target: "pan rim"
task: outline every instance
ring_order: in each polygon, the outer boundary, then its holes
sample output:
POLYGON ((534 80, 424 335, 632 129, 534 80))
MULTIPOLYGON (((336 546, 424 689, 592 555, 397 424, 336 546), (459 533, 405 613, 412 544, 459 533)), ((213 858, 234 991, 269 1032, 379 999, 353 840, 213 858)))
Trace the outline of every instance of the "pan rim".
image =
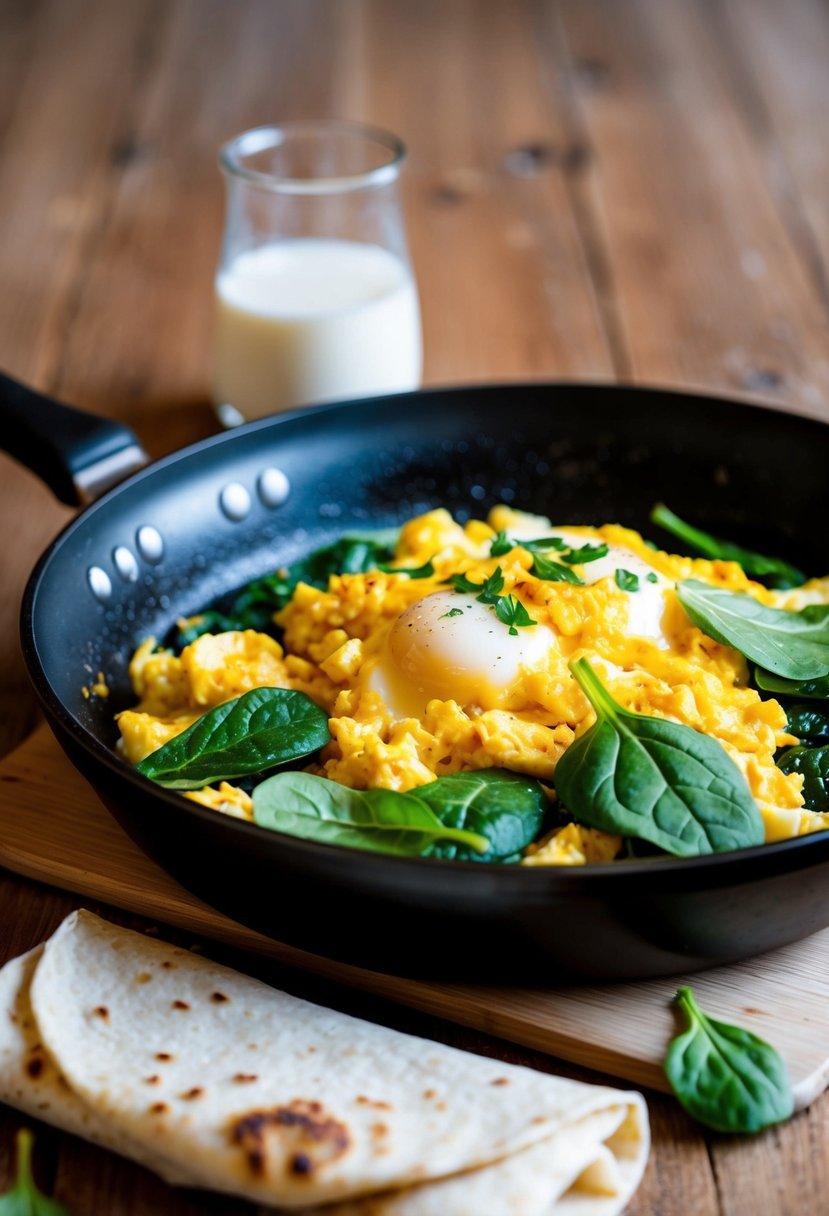
MULTIPOLYGON (((74 533, 127 489, 149 480, 180 462, 258 431, 270 431, 312 417, 322 421, 339 416, 355 406, 383 408, 383 402, 439 396, 534 390, 643 395, 669 395, 688 405, 703 402, 710 406, 725 405, 748 417, 756 409, 829 437, 829 424, 812 414, 780 408, 777 403, 757 397, 692 391, 651 383, 644 385, 607 380, 564 380, 530 379, 430 386, 404 393, 330 403, 271 415, 197 441, 150 463, 83 509, 60 530, 39 557, 24 588, 20 616, 20 640, 27 671, 51 726, 53 719, 94 762, 104 765, 116 778, 199 822, 215 824, 220 813, 184 798, 146 778, 102 742, 70 713, 52 686, 40 657, 34 623, 38 591, 52 558, 74 533)), ((743 849, 684 858, 670 856, 572 866, 527 867, 425 857, 402 857, 305 840, 230 816, 220 816, 226 829, 260 841, 264 832, 284 848, 310 856, 329 858, 356 853, 364 866, 408 868, 416 865, 426 872, 478 874, 478 881, 519 882, 524 886, 575 888, 661 876, 693 875, 701 869, 710 872, 764 869, 763 863, 806 849, 816 854, 813 865, 819 865, 823 854, 829 855, 829 829, 743 849)), ((750 873, 734 874, 734 882, 752 881, 750 873)))

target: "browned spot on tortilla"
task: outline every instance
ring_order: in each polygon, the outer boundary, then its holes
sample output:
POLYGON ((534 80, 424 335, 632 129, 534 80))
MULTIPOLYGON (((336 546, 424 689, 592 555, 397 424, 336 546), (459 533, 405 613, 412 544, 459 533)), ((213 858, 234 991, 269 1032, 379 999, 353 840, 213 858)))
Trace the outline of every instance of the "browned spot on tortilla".
POLYGON ((153 977, 150 973, 146 972, 142 972, 137 974, 135 978, 135 983, 142 985, 147 983, 151 981, 153 977))
POLYGON ((250 1083, 258 1080, 258 1075, 255 1074, 238 1073, 234 1075, 233 1080, 238 1083, 250 1083))
POLYGON ((490 1084, 493 1086, 499 1086, 497 1087, 505 1086, 510 1084, 509 1078, 504 1077, 500 1077, 491 1081, 490 1084))
POLYGON ((285 1160, 287 1172, 300 1176, 308 1176, 341 1157, 349 1149, 350 1141, 347 1127, 327 1113, 321 1103, 297 1098, 285 1106, 256 1110, 230 1121, 230 1141, 241 1146, 246 1155, 251 1172, 259 1176, 265 1175, 270 1149, 272 1157, 285 1160))
POLYGON ((318 1050, 316 1046, 312 1045, 310 1045, 307 1049, 308 1054, 312 1054, 314 1053, 318 1050))
POLYGON ((18 1018, 17 1014, 10 1010, 9 1014, 9 1018, 12 1024, 15 1025, 18 1023, 18 1018))
POLYGON ((50 1104, 47 1100, 36 1105, 39 1111, 44 1111, 50 1109, 50 1104))
POLYGON ((219 991, 216 991, 211 994, 210 1000, 214 1003, 224 1003, 229 1001, 230 999, 227 995, 219 991))
POLYGON ((187 1011, 191 1009, 190 1005, 186 1002, 177 999, 172 1002, 172 1008, 187 1011))
POLYGON ((433 1089, 428 1089, 423 1092, 423 1098, 426 1100, 433 1100, 436 1096, 436 1091, 433 1089))
POLYGON ((442 1101, 441 1102, 437 1102, 435 1108, 439 1111, 445 1111, 447 1108, 447 1104, 442 1101))
POLYGON ((169 1109, 168 1103, 158 1102, 151 1105, 149 1109, 150 1113, 155 1114, 161 1114, 166 1113, 169 1109))
POLYGON ((109 1019, 109 1009, 105 1006, 99 1006, 94 1009, 93 1012, 95 1015, 100 1017, 107 1022, 109 1019))
POLYGON ((25 1063, 25 1070, 31 1079, 36 1079, 41 1075, 45 1067, 45 1060, 41 1055, 35 1055, 25 1063))
POLYGON ((145 1078, 145 1083, 151 1085, 156 1085, 160 1083, 161 1079, 159 1075, 155 1074, 145 1078))
POLYGON ((536 1116, 530 1121, 534 1124, 542 1124, 548 1122, 548 1117, 544 1116, 536 1116))
POLYGON ((750 1015, 762 1015, 763 1011, 757 1008, 748 1006, 741 1008, 743 1012, 750 1015))
POLYGON ((371 1125, 370 1131, 375 1138, 381 1138, 388 1134, 389 1130, 388 1125, 382 1122, 378 1122, 371 1125))
POLYGON ((379 1110, 391 1110, 392 1108, 391 1104, 380 1100, 374 1100, 364 1095, 357 1095, 356 1103, 360 1105, 367 1105, 379 1110))
POLYGON ((205 1092, 202 1087, 194 1087, 189 1090, 184 1092, 179 1096, 184 1100, 194 1100, 202 1096, 205 1092))
POLYGON ((168 960, 166 960, 161 963, 162 968, 169 970, 176 969, 177 964, 172 962, 168 960))
POLYGON ((166 1062, 171 1061, 174 1057, 171 1053, 163 1052, 156 1052, 155 1055, 155 1059, 162 1062, 166 1062))

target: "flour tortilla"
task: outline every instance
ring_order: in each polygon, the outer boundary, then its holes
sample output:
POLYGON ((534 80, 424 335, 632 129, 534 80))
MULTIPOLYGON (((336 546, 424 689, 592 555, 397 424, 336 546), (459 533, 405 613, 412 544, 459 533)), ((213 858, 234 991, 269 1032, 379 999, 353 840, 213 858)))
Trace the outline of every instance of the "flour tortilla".
POLYGON ((621 1211, 640 1180, 648 1152, 647 1114, 641 1095, 582 1084, 477 1057, 320 1008, 172 946, 114 927, 83 911, 68 918, 39 956, 16 961, 0 972, 0 994, 16 990, 21 1009, 29 991, 35 1032, 53 1068, 33 1081, 23 1067, 31 1042, 0 1029, 0 1095, 7 1101, 147 1164, 169 1180, 214 1189, 290 1210, 314 1211, 323 1204, 329 1216, 610 1216, 621 1211), (51 1093, 68 1085, 63 1106, 51 1101, 51 1093), (52 1074, 52 1091, 44 1098, 43 1081, 52 1074))

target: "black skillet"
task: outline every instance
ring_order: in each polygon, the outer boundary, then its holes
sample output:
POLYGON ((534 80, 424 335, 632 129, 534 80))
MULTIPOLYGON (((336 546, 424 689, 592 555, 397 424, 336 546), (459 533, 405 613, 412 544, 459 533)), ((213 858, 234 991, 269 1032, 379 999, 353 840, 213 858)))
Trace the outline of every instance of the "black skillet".
MULTIPOLYGON (((22 613, 22 646, 35 687, 58 741, 128 833, 167 870, 208 903, 271 936, 323 954, 394 972, 553 982, 570 971, 621 979, 668 974, 753 955, 809 934, 829 924, 829 833, 701 859, 660 859, 576 868, 529 869, 387 857, 304 842, 222 816, 157 787, 128 768, 115 754, 113 713, 132 701, 126 667, 132 650, 148 633, 163 638, 177 617, 190 615, 227 592, 350 529, 385 526, 440 504, 464 519, 502 501, 570 523, 617 521, 647 530, 648 510, 656 500, 732 539, 787 557, 814 575, 828 571, 829 428, 815 421, 728 401, 632 387, 526 384, 425 391, 273 417, 196 444, 145 469, 99 499, 68 526, 40 559, 26 590, 22 613), (82 687, 100 670, 113 692, 109 700, 82 697, 82 687)), ((4 444, 70 499, 73 476, 89 487, 119 476, 135 455, 135 438, 114 424, 58 412, 17 384, 1 382, 4 444)))

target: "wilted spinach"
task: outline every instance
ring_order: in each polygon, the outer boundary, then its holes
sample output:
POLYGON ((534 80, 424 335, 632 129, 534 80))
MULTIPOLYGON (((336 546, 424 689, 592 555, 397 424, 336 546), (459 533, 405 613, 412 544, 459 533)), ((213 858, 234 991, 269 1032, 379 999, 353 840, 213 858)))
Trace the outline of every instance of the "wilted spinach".
POLYGON ((799 570, 783 560, 765 556, 714 536, 683 521, 664 504, 658 503, 653 507, 650 517, 651 521, 684 542, 693 550, 710 559, 728 560, 737 562, 748 576, 764 582, 770 587, 784 589, 798 586, 806 581, 806 576, 799 570))
POLYGON ((801 743, 808 744, 813 747, 829 743, 829 707, 816 707, 809 704, 796 704, 786 709, 788 732, 799 739, 801 743))
POLYGON ((807 810, 829 813, 829 745, 818 747, 796 746, 785 751, 778 761, 778 766, 785 774, 798 773, 803 774, 804 782, 802 792, 807 810))
MULTIPOLYGON (((325 590, 332 575, 364 573, 376 568, 393 558, 397 530, 385 530, 363 535, 348 534, 298 560, 246 585, 230 601, 225 609, 209 609, 192 618, 176 634, 174 644, 179 650, 203 634, 246 629, 273 632, 273 616, 287 604, 300 581, 325 590)), ((401 571, 415 577, 426 577, 418 572, 401 571)))

